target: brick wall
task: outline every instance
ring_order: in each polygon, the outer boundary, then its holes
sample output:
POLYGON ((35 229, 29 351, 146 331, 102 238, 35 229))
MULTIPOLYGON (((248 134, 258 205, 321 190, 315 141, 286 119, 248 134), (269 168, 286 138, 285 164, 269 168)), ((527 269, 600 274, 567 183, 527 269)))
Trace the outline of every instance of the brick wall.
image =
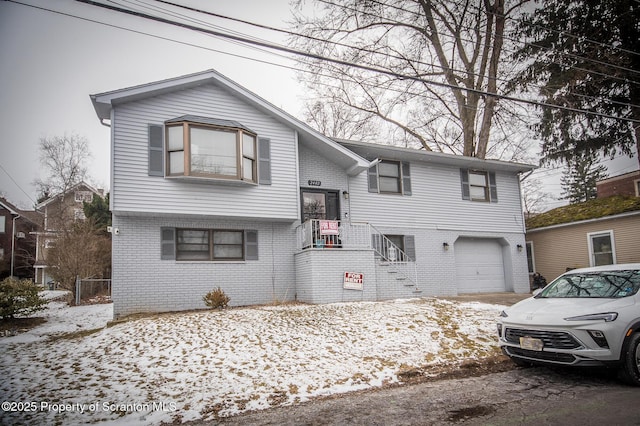
POLYGON ((202 298, 209 291, 220 286, 230 298, 230 305, 235 306, 270 303, 293 300, 295 296, 293 257, 295 241, 295 231, 290 224, 247 221, 214 221, 202 219, 180 219, 114 216, 113 226, 119 230, 118 235, 113 235, 113 279, 112 296, 114 303, 114 313, 116 317, 139 312, 153 312, 174 311, 205 308, 202 298), (222 229, 247 229, 258 230, 259 261, 222 262, 191 262, 160 259, 160 227, 172 227, 222 229))
POLYGON ((627 174, 607 179, 604 180, 596 184, 597 190, 597 198, 604 198, 616 195, 637 196, 637 181, 640 180, 640 171, 636 171, 627 174))
POLYGON ((377 280, 373 250, 355 250, 343 249, 323 250, 309 249, 295 254, 295 260, 297 291, 297 300, 304 302, 317 304, 324 303, 359 301, 372 301, 377 300, 377 280), (364 274, 363 290, 343 289, 345 271, 364 274))

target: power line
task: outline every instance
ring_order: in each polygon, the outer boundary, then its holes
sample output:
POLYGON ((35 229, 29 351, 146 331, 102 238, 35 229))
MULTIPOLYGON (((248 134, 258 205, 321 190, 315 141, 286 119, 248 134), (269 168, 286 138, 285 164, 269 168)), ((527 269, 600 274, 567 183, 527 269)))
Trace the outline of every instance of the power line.
POLYGON ((31 197, 17 182, 5 168, 0 163, 0 168, 10 179, 23 194, 31 201, 36 205, 36 201, 31 198, 31 197))
MULTIPOLYGON (((581 59, 595 63, 631 72, 640 74, 640 70, 631 69, 589 58, 585 58, 578 55, 575 55, 564 52, 560 52, 560 54, 581 59)), ((405 9, 405 8, 384 3, 378 0, 369 0, 370 2, 379 4, 379 5, 395 9, 399 11, 410 13, 418 17, 423 15, 412 10, 405 9)), ((372 14, 358 9, 337 4, 327 0, 317 0, 323 3, 339 7, 374 17, 378 17, 378 15, 372 14)), ((486 10, 475 7, 476 10, 479 11, 497 16, 503 16, 486 10)), ((552 50, 554 49, 543 46, 530 43, 533 46, 548 50, 552 50)), ((515 40, 503 35, 504 39, 515 42, 519 42, 521 40, 515 40)), ((461 25, 460 28, 472 31, 474 32, 475 28, 465 27, 461 25)), ((446 22, 438 17, 434 16, 434 19, 446 24, 446 22)), ((612 75, 602 74, 611 78, 616 78, 612 75)), ((473 40, 464 40, 462 41, 473 42, 473 40)), ((632 53, 640 55, 640 53, 632 52, 632 53)), ((572 36, 575 38, 581 38, 577 36, 572 36)), ((581 69, 583 70, 593 72, 592 70, 587 70, 581 69)), ((510 18, 505 15, 505 19, 510 18)), ((398 22, 396 21, 390 20, 390 22, 398 22)), ((470 7, 474 7, 474 5, 469 5, 470 7)))
MULTIPOLYGON (((397 59, 403 61, 410 61, 419 64, 441 69, 444 73, 445 67, 441 65, 433 63, 428 63, 415 59, 409 59, 400 56, 374 50, 359 46, 355 46, 345 43, 323 39, 305 34, 298 33, 237 18, 227 16, 198 8, 182 5, 166 0, 154 0, 157 2, 214 17, 240 23, 258 28, 315 41, 336 46, 344 47, 376 55, 383 55, 388 58, 397 59)), ((450 68, 450 70, 459 73, 463 73, 477 77, 484 78, 486 76, 467 70, 462 70, 454 68, 450 68)), ((627 103, 611 101, 612 103, 636 107, 640 107, 640 105, 634 105, 627 103)), ((495 80, 506 83, 510 83, 512 81, 498 76, 495 80)), ((603 76, 614 79, 620 79, 619 77, 607 74, 599 73, 603 76)), ((576 96, 596 100, 593 96, 575 94, 576 96)), ((543 87, 531 83, 527 83, 527 87, 535 87, 540 89, 543 87)), ((349 7, 350 10, 367 14, 367 12, 363 12, 349 7)), ((398 21, 388 20, 391 22, 399 23, 398 21)), ((376 16, 371 13, 370 16, 376 16)), ((326 3, 334 5, 334 3, 326 3)), ((339 6, 345 8, 347 6, 339 6)))
POLYGON ((247 39, 246 37, 223 33, 219 31, 205 29, 159 17, 97 2, 90 0, 74 0, 78 2, 158 22, 202 33, 264 47, 314 59, 333 63, 391 76, 395 78, 420 82, 424 84, 459 90, 486 96, 543 107, 558 109, 584 114, 588 114, 616 120, 622 120, 640 124, 640 120, 627 117, 620 117, 602 113, 557 105, 492 93, 476 89, 466 88, 436 81, 424 79, 419 77, 401 74, 367 65, 358 64, 335 58, 331 58, 316 54, 276 45, 266 42, 247 39))

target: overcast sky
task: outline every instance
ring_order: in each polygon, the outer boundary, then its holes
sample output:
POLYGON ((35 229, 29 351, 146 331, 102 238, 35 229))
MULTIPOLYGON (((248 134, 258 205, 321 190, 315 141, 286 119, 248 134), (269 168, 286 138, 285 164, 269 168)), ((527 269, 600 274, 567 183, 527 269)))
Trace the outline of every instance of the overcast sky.
MULTIPOLYGON (((17 0, 37 8, 0 0, 0 156, 0 193, 19 206, 25 208, 32 207, 37 195, 32 183, 40 174, 38 143, 42 137, 76 134, 88 138, 92 155, 90 170, 91 181, 97 187, 108 189, 110 164, 109 129, 100 124, 90 101, 89 95, 169 78, 213 68, 291 114, 300 117, 303 89, 297 82, 293 71, 269 63, 294 66, 290 60, 226 41, 157 23, 104 10, 70 0, 17 0), (53 9, 59 14, 38 8, 53 9)), ((288 0, 234 0, 230 1, 180 0, 184 4, 189 4, 221 14, 285 29, 292 15, 288 0)), ((284 44, 284 38, 274 33, 212 17, 200 17, 208 24, 239 31, 244 34, 284 44)), ((539 172, 545 178, 545 191, 560 194, 559 178, 561 170, 539 172)), ((616 160, 610 168, 612 176, 637 169, 637 160, 616 160)), ((141 0, 117 0, 127 7, 142 5, 141 0)))
MULTIPOLYGON (((301 103, 298 98, 299 87, 292 70, 231 55, 245 56, 265 61, 293 65, 291 61, 253 49, 243 48, 236 44, 161 24, 100 9, 69 0, 18 0, 29 4, 204 47, 198 48, 9 2, 0 1, 0 127, 2 134, 0 141, 0 190, 9 200, 22 207, 31 207, 37 196, 32 182, 40 173, 38 145, 40 138, 75 133, 89 139, 92 156, 90 174, 94 185, 108 189, 110 161, 109 146, 110 137, 109 128, 101 125, 90 102, 89 95, 210 69, 215 69, 293 115, 298 115, 301 103)), ((188 2, 214 12, 282 28, 287 28, 286 20, 291 16, 288 0, 234 0, 230 1, 194 1, 188 2)), ((284 44, 284 39, 276 34, 214 18, 207 17, 209 23, 284 44)), ((136 0, 130 2, 125 5, 137 4, 136 0)))

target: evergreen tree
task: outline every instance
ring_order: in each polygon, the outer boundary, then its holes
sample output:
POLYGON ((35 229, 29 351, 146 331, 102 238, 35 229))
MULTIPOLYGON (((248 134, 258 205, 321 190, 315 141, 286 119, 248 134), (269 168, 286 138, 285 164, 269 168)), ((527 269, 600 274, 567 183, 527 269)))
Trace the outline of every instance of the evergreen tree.
POLYGON ((543 142, 542 149, 546 161, 568 161, 576 154, 601 153, 612 157, 620 152, 630 155, 640 142, 640 80, 640 2, 633 0, 539 0, 534 10, 520 22, 518 36, 527 42, 514 58, 528 64, 513 82, 527 91, 533 85, 537 86, 538 94, 543 102, 568 109, 543 108, 540 120, 536 128, 543 142))
POLYGON ((583 202, 597 197, 596 182, 606 178, 607 176, 605 165, 598 165, 595 160, 595 156, 583 155, 578 155, 568 160, 565 172, 561 179, 561 184, 563 191, 561 195, 561 199, 567 199, 572 204, 583 202))
POLYGON ((106 227, 111 225, 111 213, 109 210, 109 195, 108 192, 104 198, 96 196, 95 195, 90 203, 84 202, 83 207, 84 213, 87 219, 92 221, 95 225, 97 229, 103 232, 106 232, 106 227))

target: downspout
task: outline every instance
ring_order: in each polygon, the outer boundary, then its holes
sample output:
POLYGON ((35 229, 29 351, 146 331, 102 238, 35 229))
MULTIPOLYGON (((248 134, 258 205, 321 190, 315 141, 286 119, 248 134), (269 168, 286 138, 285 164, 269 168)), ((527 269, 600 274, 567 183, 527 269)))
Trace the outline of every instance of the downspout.
POLYGON ((526 174, 525 174, 522 178, 518 180, 519 185, 518 186, 519 194, 521 202, 522 220, 523 233, 525 236, 525 245, 526 243, 526 218, 524 209, 522 204, 523 204, 522 182, 523 182, 536 170, 531 170, 526 174))
POLYGON ((103 121, 106 119, 102 118, 100 120, 100 124, 101 124, 106 127, 111 128, 111 124, 108 124, 103 121))
POLYGON ((11 260, 11 277, 15 276, 14 275, 15 252, 15 241, 16 239, 15 234, 16 236, 15 229, 16 224, 15 221, 22 216, 18 215, 12 219, 12 239, 11 260))

